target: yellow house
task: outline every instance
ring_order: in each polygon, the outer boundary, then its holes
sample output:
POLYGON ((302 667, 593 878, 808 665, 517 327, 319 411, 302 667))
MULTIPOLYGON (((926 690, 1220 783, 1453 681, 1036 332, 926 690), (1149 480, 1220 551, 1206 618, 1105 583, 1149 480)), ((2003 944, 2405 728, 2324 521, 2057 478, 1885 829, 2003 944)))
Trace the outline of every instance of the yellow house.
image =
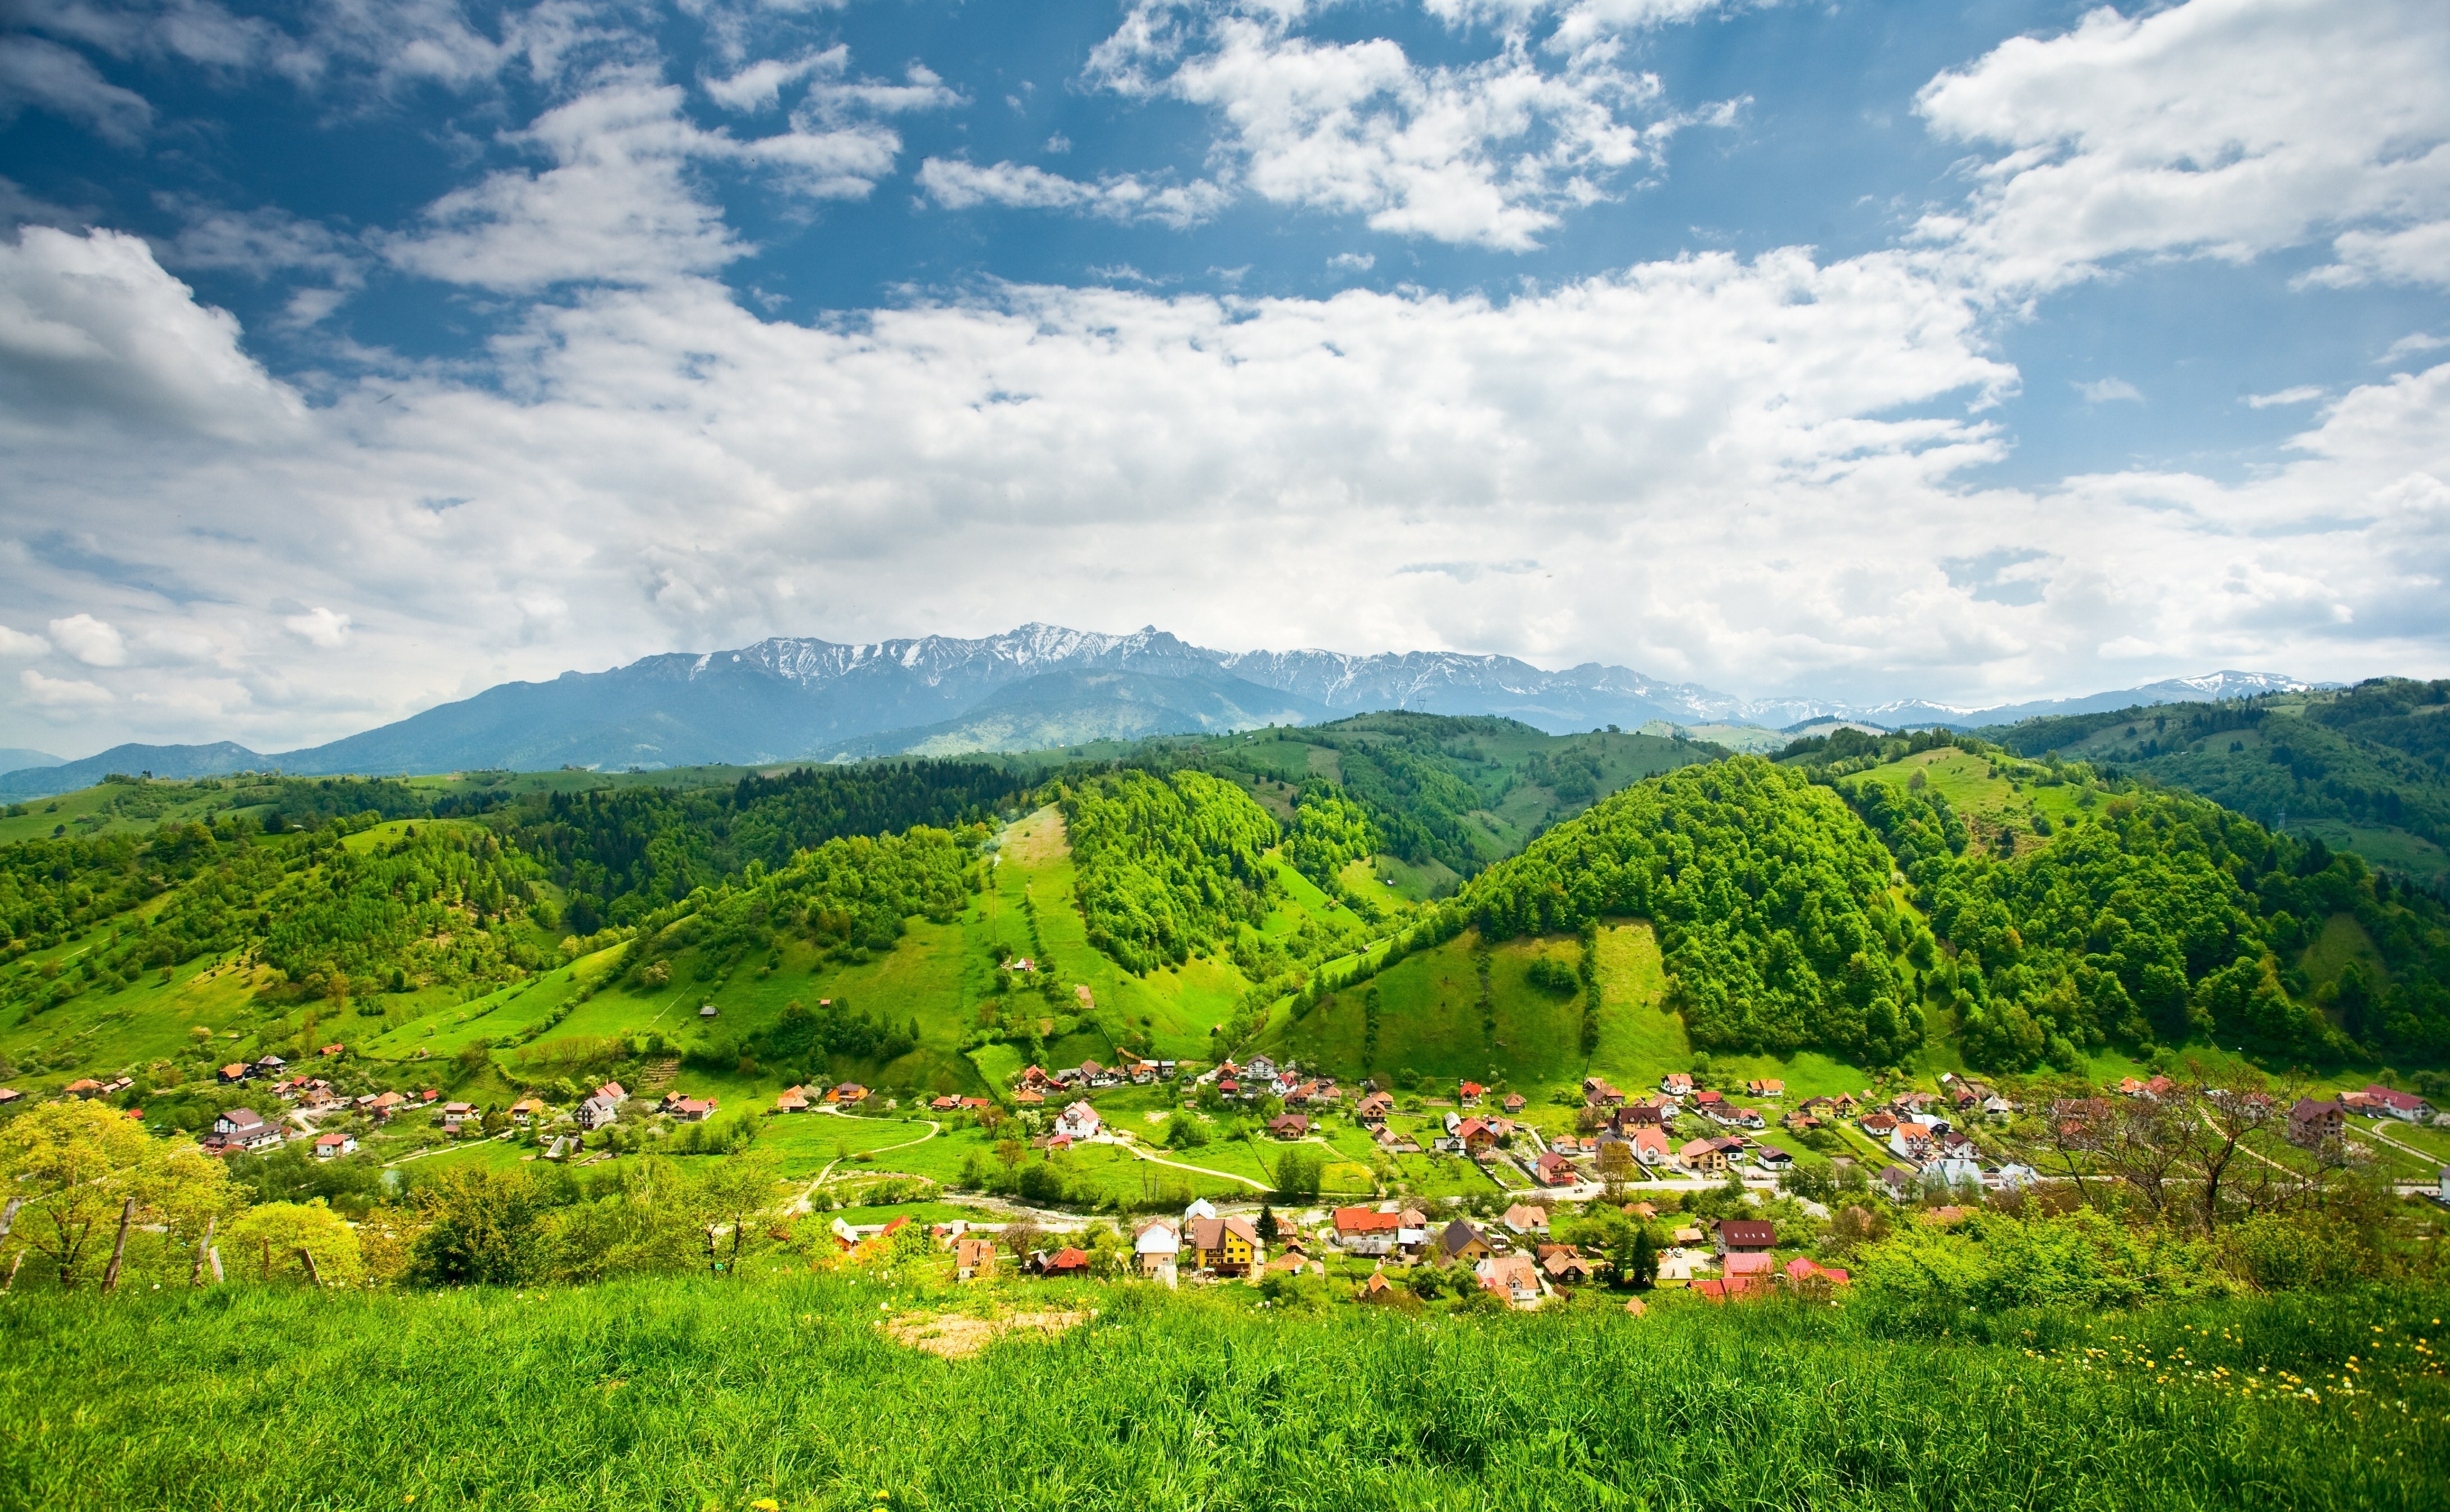
POLYGON ((1218 1275, 1247 1274, 1258 1256, 1259 1242, 1254 1230, 1241 1217, 1195 1218, 1188 1228, 1186 1248, 1196 1253, 1198 1267, 1218 1275))

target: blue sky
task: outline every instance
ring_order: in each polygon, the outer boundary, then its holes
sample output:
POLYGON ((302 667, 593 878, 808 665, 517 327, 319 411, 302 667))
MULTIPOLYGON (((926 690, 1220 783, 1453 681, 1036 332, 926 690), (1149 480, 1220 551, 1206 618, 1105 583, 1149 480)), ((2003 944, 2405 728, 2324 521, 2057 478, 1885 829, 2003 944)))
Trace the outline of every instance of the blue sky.
POLYGON ((2199 0, 2172 6, 1760 4, 1695 0, 1148 0, 1136 4, 321 4, 12 0, 0 48, 0 743, 81 752, 119 739, 242 739, 265 749, 328 738, 500 681, 776 635, 982 634, 1034 618, 1112 630, 1153 622, 1212 646, 1498 650, 1552 666, 1595 659, 1744 693, 1993 703, 2233 666, 2331 678, 2450 669, 2450 14, 2437 4, 2199 0))

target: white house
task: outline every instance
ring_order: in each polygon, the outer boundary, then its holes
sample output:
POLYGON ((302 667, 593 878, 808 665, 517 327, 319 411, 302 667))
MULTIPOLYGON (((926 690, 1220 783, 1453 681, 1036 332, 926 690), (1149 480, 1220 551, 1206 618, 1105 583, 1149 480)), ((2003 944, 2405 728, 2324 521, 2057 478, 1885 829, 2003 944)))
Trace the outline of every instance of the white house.
POLYGON ((1977 1189, 1983 1184, 1983 1173, 1978 1163, 1970 1159, 1951 1156, 1933 1160, 1922 1168, 1922 1181, 1927 1188, 1940 1188, 1954 1190, 1970 1184, 1977 1189))
POLYGON ((314 1154, 319 1159, 327 1159, 353 1153, 357 1151, 357 1143, 352 1135, 342 1133, 326 1133, 317 1136, 314 1146, 314 1154))
POLYGON ((1136 1266, 1140 1274, 1164 1281, 1169 1287, 1176 1280, 1176 1267, 1181 1246, 1181 1235, 1178 1227, 1169 1220, 1156 1219, 1141 1225, 1134 1236, 1136 1266))
POLYGON ((1095 1109, 1087 1101, 1075 1101, 1066 1107, 1055 1121, 1054 1132, 1076 1140, 1085 1139, 1096 1134, 1101 1127, 1101 1122, 1095 1109))
POLYGON ((591 1132, 617 1121, 619 1105, 616 1099, 601 1092, 580 1102, 574 1114, 575 1119, 582 1130, 591 1132))

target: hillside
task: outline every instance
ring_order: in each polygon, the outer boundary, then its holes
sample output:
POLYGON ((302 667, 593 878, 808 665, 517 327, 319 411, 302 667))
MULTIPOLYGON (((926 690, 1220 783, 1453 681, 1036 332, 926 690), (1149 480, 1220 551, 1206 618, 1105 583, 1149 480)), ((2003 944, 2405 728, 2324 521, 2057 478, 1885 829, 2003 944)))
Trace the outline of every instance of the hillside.
POLYGON ((2440 892, 2450 887, 2450 680, 2375 679, 2345 690, 2313 689, 2195 707, 2133 707, 2072 717, 2037 719, 1980 732, 2022 756, 2049 755, 2107 766, 2195 793, 2293 834, 2362 855, 2371 864, 2440 892))
POLYGON ((1812 1506, 2421 1508, 2437 1501, 2442 1384, 2419 1345, 2443 1303, 2438 1290, 2203 1303, 2104 1320, 2071 1306, 2027 1308, 1946 1338, 1899 1337, 1824 1306, 1718 1308, 1654 1298, 1649 1317, 1628 1317, 1611 1296, 1529 1318, 1350 1308, 1297 1294, 1289 1306, 1244 1286, 1184 1293, 1118 1283, 1017 1281, 951 1288, 944 1261, 826 1268, 782 1250, 748 1282, 671 1276, 587 1287, 316 1295, 297 1287, 139 1294, 99 1310, 84 1299, 28 1298, 11 1308, 12 1366, 0 1373, 0 1470, 30 1504, 249 1509, 295 1505, 301 1467, 239 1446, 266 1441, 317 1444, 316 1494, 333 1504, 859 1508, 1483 1506, 1507 1510, 1754 1504, 1774 1477, 1779 1502, 1812 1506), (2235 1386, 2247 1378, 2317 1383, 2290 1395, 2235 1386), (128 1434, 126 1423, 174 1421, 180 1431, 128 1434), (65 1380, 88 1411, 59 1410, 65 1380))
POLYGON ((2374 871, 2360 857, 2268 831, 2250 819, 2187 793, 2107 779, 2087 765, 2029 763, 1976 739, 1924 736, 1877 740, 1840 735, 1788 759, 1841 790, 1894 851, 1944 948, 1944 958, 1919 963, 1927 1000, 1953 1020, 1971 1062, 1997 1070, 2051 1063, 2071 1071, 2104 1047, 2203 1042, 2252 1045, 2272 1057, 2439 1056, 2450 1050, 2450 932, 2440 901, 2374 871))

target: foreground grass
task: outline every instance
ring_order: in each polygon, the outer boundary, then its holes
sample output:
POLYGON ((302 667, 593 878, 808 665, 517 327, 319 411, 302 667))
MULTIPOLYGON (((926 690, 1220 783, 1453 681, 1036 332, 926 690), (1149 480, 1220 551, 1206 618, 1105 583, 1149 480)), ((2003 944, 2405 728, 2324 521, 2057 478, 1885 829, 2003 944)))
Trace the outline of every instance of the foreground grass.
POLYGON ((924 1294, 836 1276, 768 1284, 653 1281, 555 1293, 314 1294, 237 1289, 119 1299, 20 1297, 0 1305, 0 1507, 2438 1507, 2450 1464, 2450 1393, 2425 1362, 2449 1296, 2435 1292, 2214 1305, 2123 1318, 2045 1317, 2000 1325, 1997 1340, 1880 1341, 1828 1307, 1663 1305, 1641 1321, 1596 1308, 1528 1317, 1416 1319, 1387 1310, 1254 1311, 1245 1299, 1061 1285, 1010 1287, 1001 1303, 1096 1310, 1060 1339, 1011 1338, 953 1363, 890 1343, 879 1324, 914 1307, 997 1307, 992 1289, 924 1294), (2294 1391, 2284 1400, 2233 1384, 2246 1375, 2294 1391))

